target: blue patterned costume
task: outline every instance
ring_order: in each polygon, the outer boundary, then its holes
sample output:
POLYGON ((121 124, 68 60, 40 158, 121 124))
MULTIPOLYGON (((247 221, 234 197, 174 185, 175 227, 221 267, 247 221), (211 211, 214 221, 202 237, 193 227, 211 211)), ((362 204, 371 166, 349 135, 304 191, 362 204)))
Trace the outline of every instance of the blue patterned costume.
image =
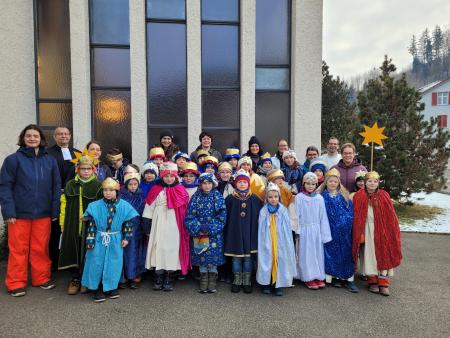
POLYGON ((126 248, 124 248, 124 274, 126 279, 130 280, 139 277, 142 273, 146 271, 145 266, 145 262, 147 250, 147 244, 146 246, 147 239, 143 230, 141 222, 141 217, 145 204, 145 200, 141 191, 139 190, 133 193, 124 188, 122 188, 120 192, 120 198, 130 203, 139 215, 134 218, 129 222, 132 227, 132 235, 126 248))
POLYGON ((225 203, 222 195, 216 188, 209 192, 197 191, 190 200, 185 220, 185 224, 188 230, 190 235, 194 241, 198 238, 206 235, 209 240, 209 244, 208 249, 198 254, 198 249, 191 242, 191 252, 192 264, 196 266, 219 266, 225 263, 224 252, 223 230, 226 220, 226 212, 225 203))
POLYGON ((340 192, 335 196, 331 195, 326 188, 322 193, 324 200, 327 214, 329 222, 332 240, 324 245, 325 261, 325 270, 326 274, 342 279, 348 279, 354 275, 354 264, 352 258, 352 235, 353 213, 353 208, 351 200, 347 202, 340 192))
POLYGON ((285 178, 285 180, 289 186, 296 186, 298 194, 302 189, 302 181, 304 172, 302 168, 299 164, 296 168, 285 166, 282 170, 284 174, 285 178))

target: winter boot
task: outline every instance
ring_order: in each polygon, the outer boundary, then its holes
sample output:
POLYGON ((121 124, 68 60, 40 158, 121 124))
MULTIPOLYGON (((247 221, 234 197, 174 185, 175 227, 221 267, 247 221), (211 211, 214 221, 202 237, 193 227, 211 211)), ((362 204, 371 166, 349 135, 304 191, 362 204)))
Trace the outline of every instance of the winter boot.
POLYGON ((209 272, 208 275, 208 291, 209 293, 213 293, 217 292, 216 285, 217 278, 218 274, 215 272, 209 272))
POLYGON ((232 285, 231 291, 234 293, 236 293, 240 292, 240 288, 242 284, 242 272, 237 272, 235 273, 234 274, 234 279, 232 285))
POLYGON ((243 275, 243 280, 242 284, 243 284, 244 293, 248 293, 246 294, 252 293, 253 289, 252 290, 251 279, 251 272, 244 272, 243 275))
POLYGON ((167 291, 173 291, 173 283, 169 272, 166 273, 163 285, 163 291, 169 292, 167 291))
POLYGON ((199 290, 200 293, 207 293, 208 291, 208 273, 206 272, 202 272, 201 274, 200 272, 199 290))
POLYGON ((153 290, 158 291, 163 289, 163 274, 159 274, 155 273, 154 277, 154 281, 153 290))

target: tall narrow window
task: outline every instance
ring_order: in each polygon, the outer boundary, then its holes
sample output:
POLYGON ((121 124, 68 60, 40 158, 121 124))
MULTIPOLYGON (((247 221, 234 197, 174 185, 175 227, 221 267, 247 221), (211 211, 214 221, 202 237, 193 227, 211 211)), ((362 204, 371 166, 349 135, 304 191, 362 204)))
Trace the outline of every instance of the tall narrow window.
POLYGON ((186 37, 186 10, 185 0, 147 0, 147 72, 148 94, 148 131, 149 138, 148 143, 149 147, 159 143, 159 135, 161 130, 170 129, 175 136, 174 142, 178 144, 182 150, 187 151, 187 82, 186 37))
POLYGON ((129 21, 129 5, 128 0, 90 0, 90 35, 91 57, 91 75, 93 118, 93 137, 101 143, 102 147, 106 150, 112 147, 116 147, 123 151, 125 157, 131 160, 131 103, 130 70, 129 21))
POLYGON ((70 35, 69 12, 69 0, 36 0, 35 5, 35 16, 36 58, 36 92, 37 114, 37 123, 43 130, 46 135, 48 141, 53 142, 52 133, 55 127, 63 125, 72 128, 71 72, 70 61, 70 35))
POLYGON ((260 138, 263 148, 272 153, 276 151, 277 141, 282 138, 289 140, 290 132, 290 24, 291 0, 257 0, 256 5, 256 91, 255 99, 256 135, 260 138))
POLYGON ((202 129, 211 132, 214 136, 214 147, 221 151, 228 147, 233 146, 239 147, 240 123, 240 90, 239 57, 240 53, 239 44, 239 0, 230 0, 226 1, 216 0, 202 0, 201 4, 202 16, 202 129))

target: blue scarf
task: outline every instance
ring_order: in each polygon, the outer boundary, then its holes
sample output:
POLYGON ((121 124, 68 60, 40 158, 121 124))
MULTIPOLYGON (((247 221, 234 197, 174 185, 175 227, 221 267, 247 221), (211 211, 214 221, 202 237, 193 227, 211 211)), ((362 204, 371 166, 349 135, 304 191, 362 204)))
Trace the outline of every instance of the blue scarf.
POLYGON ((276 213, 279 209, 279 202, 275 207, 273 206, 269 203, 267 203, 267 208, 270 214, 272 214, 276 213))

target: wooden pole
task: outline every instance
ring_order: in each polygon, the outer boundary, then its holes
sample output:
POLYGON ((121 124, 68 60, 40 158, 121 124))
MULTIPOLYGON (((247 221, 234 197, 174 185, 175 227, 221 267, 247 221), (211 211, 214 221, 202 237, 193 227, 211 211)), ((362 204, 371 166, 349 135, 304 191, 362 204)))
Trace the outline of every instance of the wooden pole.
POLYGON ((374 144, 375 143, 371 142, 371 162, 370 171, 373 171, 373 165, 374 149, 374 144))

